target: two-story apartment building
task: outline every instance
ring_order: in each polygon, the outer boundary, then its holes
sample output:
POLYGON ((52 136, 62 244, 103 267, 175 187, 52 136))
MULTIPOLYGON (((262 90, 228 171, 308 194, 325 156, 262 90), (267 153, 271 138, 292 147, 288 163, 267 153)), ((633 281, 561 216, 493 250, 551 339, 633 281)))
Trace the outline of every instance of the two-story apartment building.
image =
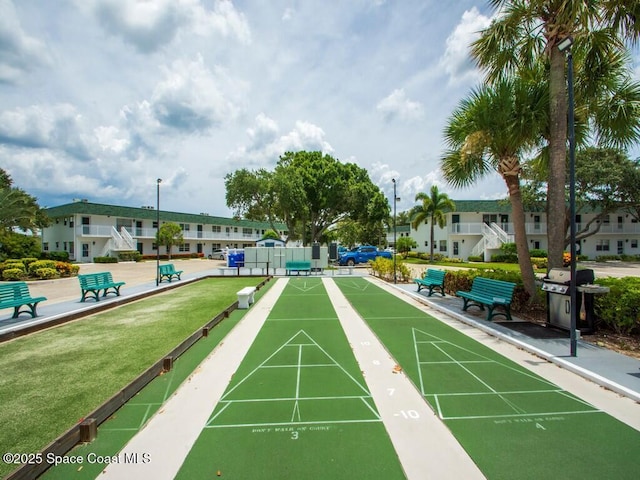
MULTIPOLYGON (((448 257, 466 260, 470 256, 484 256, 488 261, 492 254, 499 253, 501 244, 514 241, 514 230, 511 215, 511 206, 508 202, 497 201, 462 200, 454 201, 457 211, 446 213, 446 226, 441 229, 436 225, 434 236, 434 253, 439 253, 448 257)), ((593 259, 602 255, 640 255, 640 224, 636 218, 624 211, 619 211, 604 218, 600 224, 594 222, 589 231, 598 231, 592 235, 581 240, 577 249, 578 253, 593 259)), ((530 249, 547 249, 547 229, 548 221, 546 212, 526 212, 526 230, 530 249)), ((421 252, 430 252, 430 227, 429 223, 422 223, 417 230, 409 226, 399 226, 396 233, 397 237, 409 236, 417 242, 418 246, 415 250, 421 252)), ((597 216, 596 212, 576 214, 576 224, 579 231, 597 216)), ((387 241, 393 245, 393 230, 387 234, 387 241)))
MULTIPOLYGON (((214 249, 227 248, 240 248, 254 246, 271 226, 267 223, 211 216, 204 214, 191 214, 157 210, 152 207, 128 207, 93 203, 86 200, 77 200, 71 203, 45 209, 46 213, 52 221, 52 225, 42 230, 42 247, 44 251, 68 251, 72 260, 80 262, 91 262, 95 256, 115 255, 120 251, 138 251, 144 255, 155 255, 155 239, 158 226, 157 220, 159 215, 160 225, 166 222, 171 222, 181 225, 184 241, 182 245, 173 247, 172 253, 198 253, 208 257, 214 249)), ((286 237, 285 225, 278 225, 279 235, 286 237)))

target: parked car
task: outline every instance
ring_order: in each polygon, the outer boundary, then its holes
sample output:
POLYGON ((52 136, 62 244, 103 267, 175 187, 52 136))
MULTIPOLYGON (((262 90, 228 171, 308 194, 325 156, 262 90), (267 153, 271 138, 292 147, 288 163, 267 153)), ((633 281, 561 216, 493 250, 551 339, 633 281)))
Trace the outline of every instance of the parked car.
POLYGON ((210 258, 222 260, 226 260, 227 254, 227 250, 225 249, 214 249, 210 258))
POLYGON ((379 250, 376 247, 367 245, 363 245, 341 255, 339 259, 339 264, 344 265, 353 266, 360 263, 366 263, 370 260, 374 260, 378 256, 391 259, 392 257, 391 252, 379 250))

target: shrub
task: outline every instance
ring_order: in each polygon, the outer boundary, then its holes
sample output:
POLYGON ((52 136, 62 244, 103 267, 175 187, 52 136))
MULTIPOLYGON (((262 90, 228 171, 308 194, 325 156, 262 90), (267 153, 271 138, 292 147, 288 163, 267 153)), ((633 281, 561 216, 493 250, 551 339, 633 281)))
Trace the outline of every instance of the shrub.
POLYGON ((118 258, 114 257, 106 256, 104 257, 94 257, 93 259, 94 263, 118 263, 118 258))
POLYGON ((9 281, 16 280, 22 280, 26 278, 26 275, 24 269, 18 268, 8 268, 2 271, 2 278, 9 281))
POLYGON ((21 258, 22 263, 27 267, 32 263, 38 260, 37 258, 31 257, 21 258))
POLYGON ((483 262, 483 255, 481 255, 475 256, 471 255, 468 257, 468 261, 471 262, 483 262))
POLYGON ((33 272, 36 277, 40 279, 48 279, 56 278, 60 277, 58 271, 54 268, 48 268, 44 267, 46 268, 39 268, 37 269, 33 272))
POLYGON ((614 331, 623 334, 628 334, 640 331, 640 278, 636 277, 626 277, 622 278, 606 278, 598 279, 598 284, 609 287, 610 293, 602 295, 594 295, 594 309, 599 323, 603 324, 614 331))
POLYGON ((48 252, 44 252, 40 255, 42 259, 46 259, 69 262, 69 252, 63 251, 50 251, 48 252))
POLYGON ((503 253, 501 254, 495 254, 491 256, 491 262, 502 263, 518 263, 518 261, 517 254, 509 253, 503 253))
MULTIPOLYGON (((376 259, 368 262, 374 275, 388 281, 393 281, 394 275, 393 260, 381 257, 376 257, 376 259)), ((401 262, 396 262, 396 280, 403 283, 409 282, 412 277, 409 268, 401 262)))
POLYGON ((39 260, 29 264, 28 271, 30 276, 38 276, 36 273, 37 270, 44 268, 56 270, 56 262, 52 260, 39 260))
POLYGON ((134 251, 126 251, 118 253, 118 260, 121 261, 132 261, 139 262, 142 258, 142 254, 141 254, 136 250, 134 251))
POLYGON ((533 259, 533 257, 540 258, 547 258, 548 254, 546 250, 538 249, 532 249, 528 252, 533 259))
POLYGON ((546 269, 548 266, 548 260, 546 257, 542 258, 536 257, 532 257, 531 260, 532 266, 533 264, 534 269, 546 269))
POLYGON ((63 277, 69 277, 77 275, 80 267, 77 265, 66 262, 57 261, 55 264, 55 268, 59 275, 63 277))
POLYGON ((442 262, 449 263, 463 263, 463 260, 460 258, 452 258, 446 257, 442 259, 442 262))

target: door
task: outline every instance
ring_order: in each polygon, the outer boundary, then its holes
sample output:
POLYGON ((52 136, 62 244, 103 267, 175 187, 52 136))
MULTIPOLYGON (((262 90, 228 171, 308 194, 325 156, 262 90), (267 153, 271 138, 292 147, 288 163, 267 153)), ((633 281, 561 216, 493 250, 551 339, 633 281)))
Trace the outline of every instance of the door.
POLYGON ((617 254, 620 255, 624 254, 624 243, 622 240, 618 240, 617 243, 617 254))
POLYGON ((89 235, 90 233, 90 217, 82 217, 81 221, 82 225, 82 234, 85 235, 89 235))

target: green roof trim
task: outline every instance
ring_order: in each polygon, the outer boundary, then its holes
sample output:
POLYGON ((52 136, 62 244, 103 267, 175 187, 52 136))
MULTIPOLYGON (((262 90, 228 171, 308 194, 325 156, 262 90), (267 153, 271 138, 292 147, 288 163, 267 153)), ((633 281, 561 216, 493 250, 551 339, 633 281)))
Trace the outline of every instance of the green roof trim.
MULTIPOLYGON (((79 214, 110 216, 123 218, 156 220, 158 212, 153 208, 143 208, 101 204, 81 201, 71 203, 54 207, 45 208, 44 212, 52 219, 79 214)), ((232 218, 196 214, 173 212, 160 209, 160 220, 181 223, 243 227, 261 229, 273 228, 269 222, 259 222, 241 219, 237 220, 232 218)), ((286 224, 275 224, 279 230, 287 230, 286 224)))

